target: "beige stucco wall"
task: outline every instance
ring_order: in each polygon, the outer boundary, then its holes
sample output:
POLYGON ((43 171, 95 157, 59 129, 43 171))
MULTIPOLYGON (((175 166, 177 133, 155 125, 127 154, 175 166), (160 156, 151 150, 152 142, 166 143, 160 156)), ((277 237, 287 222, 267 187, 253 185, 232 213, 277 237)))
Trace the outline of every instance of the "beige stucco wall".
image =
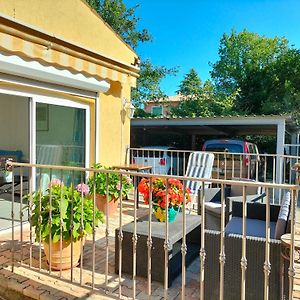
MULTIPOLYGON (((89 7, 83 0, 4 0, 0 2, 0 14, 16 20, 16 22, 23 23, 74 44, 93 51, 104 56, 112 59, 110 63, 113 69, 114 63, 118 65, 114 60, 120 61, 125 64, 119 65, 119 71, 113 71, 121 74, 128 71, 126 65, 131 65, 137 56, 135 52, 122 41, 89 7)), ((98 121, 95 120, 95 100, 76 97, 65 94, 62 97, 76 101, 89 103, 91 110, 90 118, 91 122, 90 126, 91 130, 90 134, 91 164, 95 162, 93 158, 95 146, 95 127, 98 123, 99 141, 99 146, 98 161, 107 167, 125 162, 126 147, 130 145, 130 120, 124 112, 122 108, 122 98, 130 99, 130 90, 135 81, 131 76, 137 77, 131 73, 127 76, 125 81, 121 80, 122 76, 111 76, 103 79, 110 83, 110 87, 106 94, 99 93, 99 110, 97 113, 98 121)), ((56 93, 45 90, 39 90, 39 93, 55 97, 56 93)), ((30 92, 31 88, 19 85, 15 89, 30 92)), ((30 30, 29 30, 20 25, 26 34, 33 34, 30 30)), ((0 88, 8 84, 0 82, 0 88)), ((37 36, 43 37, 41 33, 34 33, 37 36)), ((98 73, 96 77, 101 77, 101 72, 98 73)), ((22 53, 18 53, 22 58, 22 53)), ((63 48, 59 50, 64 52, 63 48)))
POLYGON ((133 63, 135 54, 131 48, 127 46, 111 28, 105 24, 103 20, 82 0, 0 0, 0 13, 16 20, 38 28, 57 37, 84 47, 105 56, 113 58, 128 64, 133 63))
POLYGON ((100 96, 99 134, 100 133, 99 139, 100 145, 100 161, 103 165, 108 166, 117 165, 125 163, 126 147, 130 145, 130 120, 123 109, 122 103, 121 99, 125 98, 130 99, 130 86, 122 86, 116 82, 111 85, 109 92, 110 93, 102 94, 100 96))

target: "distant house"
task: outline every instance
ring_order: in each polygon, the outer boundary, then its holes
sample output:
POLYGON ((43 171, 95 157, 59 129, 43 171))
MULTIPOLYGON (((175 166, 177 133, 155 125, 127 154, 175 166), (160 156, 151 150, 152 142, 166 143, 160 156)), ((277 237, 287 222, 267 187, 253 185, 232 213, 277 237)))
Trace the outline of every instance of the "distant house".
POLYGON ((32 163, 49 163, 63 165, 89 166, 96 161, 106 165, 118 164, 125 161, 126 148, 130 143, 130 116, 125 112, 129 105, 131 87, 135 86, 139 70, 137 54, 89 7, 84 0, 13 0, 15 1, 0 1, 0 119, 1 123, 0 142, 0 149, 9 151, 22 150, 23 159, 32 163))
POLYGON ((144 107, 145 112, 150 113, 153 115, 157 116, 161 116, 165 117, 169 115, 170 111, 171 108, 179 105, 180 101, 182 101, 182 96, 180 95, 176 95, 174 96, 170 96, 165 99, 160 99, 156 101, 147 101, 144 107))

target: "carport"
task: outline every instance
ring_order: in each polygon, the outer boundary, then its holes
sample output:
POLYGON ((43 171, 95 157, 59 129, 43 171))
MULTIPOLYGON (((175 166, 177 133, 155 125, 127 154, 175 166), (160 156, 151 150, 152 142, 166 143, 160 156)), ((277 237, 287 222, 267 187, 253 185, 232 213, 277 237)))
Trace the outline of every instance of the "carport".
MULTIPOLYGON (((146 139, 153 135, 167 136, 173 134, 191 137, 191 149, 195 149, 196 136, 205 136, 229 138, 236 136, 256 135, 267 136, 276 136, 276 155, 284 155, 284 148, 288 140, 291 145, 299 145, 299 135, 300 129, 296 121, 292 116, 286 115, 269 115, 267 116, 228 116, 224 117, 194 118, 136 118, 131 120, 131 136, 132 146, 138 146, 145 143, 146 139)), ((292 147, 290 155, 296 155, 297 147, 292 147)), ((281 182, 280 175, 276 173, 277 182, 281 182)))

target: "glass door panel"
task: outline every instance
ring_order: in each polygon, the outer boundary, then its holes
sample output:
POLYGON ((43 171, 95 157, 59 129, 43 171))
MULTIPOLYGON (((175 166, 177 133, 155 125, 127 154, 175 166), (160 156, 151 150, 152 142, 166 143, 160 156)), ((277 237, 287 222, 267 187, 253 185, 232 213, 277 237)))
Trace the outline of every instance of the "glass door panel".
MULTIPOLYGON (((41 164, 58 165, 84 167, 86 164, 86 126, 87 122, 86 118, 87 110, 83 108, 63 106, 45 103, 36 103, 36 163, 41 164)), ((73 180, 72 172, 64 172, 63 177, 64 184, 70 184, 73 180)), ((74 184, 80 183, 80 174, 74 174, 74 184)), ((52 176, 59 178, 62 176, 54 172, 52 176)))

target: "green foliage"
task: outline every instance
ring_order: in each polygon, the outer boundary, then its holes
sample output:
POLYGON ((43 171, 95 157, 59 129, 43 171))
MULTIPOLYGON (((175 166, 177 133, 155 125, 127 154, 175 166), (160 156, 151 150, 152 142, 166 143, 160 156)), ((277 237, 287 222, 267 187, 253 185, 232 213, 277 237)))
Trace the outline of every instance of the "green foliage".
POLYGON ((33 205, 32 218, 31 220, 32 224, 35 228, 36 241, 44 241, 48 242, 51 234, 51 240, 54 244, 59 241, 61 236, 64 241, 70 240, 72 235, 74 243, 80 238, 88 234, 92 234, 92 228, 98 226, 100 222, 103 223, 103 213, 98 210, 94 206, 93 202, 88 196, 83 194, 71 186, 69 187, 65 186, 56 180, 45 192, 39 191, 30 194, 26 197, 33 205), (50 219, 52 223, 50 227, 50 219), (70 228, 72 224, 74 228, 70 228))
POLYGON ((189 100, 197 98, 202 94, 202 83, 200 78, 195 70, 196 69, 191 69, 189 73, 187 73, 182 81, 179 86, 179 91, 178 89, 177 93, 183 96, 185 100, 189 100))
POLYGON ((228 94, 233 93, 236 89, 241 87, 241 83, 245 83, 251 73, 262 70, 276 60, 277 58, 288 50, 288 41, 283 38, 268 38, 245 30, 237 34, 234 30, 228 36, 225 32, 221 39, 219 49, 219 60, 213 65, 213 69, 211 73, 212 77, 216 81, 218 88, 228 94))
MULTIPOLYGON (((147 29, 138 30, 138 24, 140 20, 136 15, 136 10, 140 5, 136 5, 128 9, 122 0, 101 0, 98 2, 95 0, 88 0, 87 2, 97 11, 104 21, 108 23, 123 39, 127 43, 134 49, 141 43, 151 41, 151 36, 147 29)), ((169 75, 174 75, 176 72, 176 68, 169 68, 162 66, 154 66, 148 59, 147 61, 142 62, 140 68, 140 76, 137 81, 137 87, 132 89, 132 94, 131 99, 134 105, 138 108, 144 101, 162 98, 166 96, 161 90, 160 85, 162 79, 169 75)))
POLYGON ((99 10, 99 0, 85 0, 91 7, 92 8, 96 11, 98 12, 99 10))
POLYGON ((211 81, 207 80, 202 84, 201 80, 197 73, 193 68, 191 70, 184 78, 179 87, 178 93, 182 96, 181 98, 182 100, 178 106, 171 108, 170 112, 172 116, 189 117, 205 117, 234 114, 233 109, 232 111, 234 101, 237 93, 228 96, 221 93, 217 93, 214 86, 211 81))
POLYGON ((135 111, 134 116, 134 117, 138 117, 147 118, 153 117, 153 115, 152 114, 145 111, 145 110, 138 107, 135 111))
MULTIPOLYGON (((121 175, 117 173, 94 172, 94 175, 89 178, 88 183, 91 191, 93 192, 95 187, 95 192, 100 195, 107 195, 108 190, 108 195, 109 201, 115 200, 119 198, 120 194, 121 186, 122 181, 122 197, 127 197, 129 190, 133 188, 132 182, 131 178, 125 175, 121 175)), ((93 168, 97 169, 114 170, 111 168, 103 167, 101 164, 94 164, 93 168)))
POLYGON ((138 30, 137 25, 140 20, 136 15, 136 9, 140 6, 137 5, 128 9, 122 0, 100 0, 99 13, 103 20, 107 22, 124 40, 127 43, 133 48, 136 48, 139 42, 146 42, 151 40, 151 37, 147 29, 138 30))
POLYGON ((277 114, 286 113, 298 115, 300 103, 299 101, 300 81, 300 55, 299 51, 288 47, 288 41, 284 38, 268 38, 245 30, 239 33, 232 31, 229 35, 224 34, 220 42, 219 53, 220 58, 213 66, 211 75, 216 85, 217 92, 227 95, 238 94, 234 103, 234 110, 240 114, 277 114))
POLYGON ((135 106, 139 106, 146 101, 152 100, 156 100, 166 98, 166 94, 161 90, 160 85, 162 79, 169 75, 175 75, 177 71, 177 68, 169 68, 162 66, 154 66, 149 60, 145 60, 147 61, 142 62, 140 70, 140 76, 137 82, 136 88, 132 89, 132 93, 131 97, 133 102, 135 106))
POLYGON ((262 102, 262 112, 266 114, 273 113, 286 113, 290 114, 293 113, 296 118, 299 119, 300 97, 300 51, 295 49, 289 49, 287 52, 279 56, 275 62, 267 68, 265 72, 264 83, 265 87, 268 88, 265 98, 262 102))

